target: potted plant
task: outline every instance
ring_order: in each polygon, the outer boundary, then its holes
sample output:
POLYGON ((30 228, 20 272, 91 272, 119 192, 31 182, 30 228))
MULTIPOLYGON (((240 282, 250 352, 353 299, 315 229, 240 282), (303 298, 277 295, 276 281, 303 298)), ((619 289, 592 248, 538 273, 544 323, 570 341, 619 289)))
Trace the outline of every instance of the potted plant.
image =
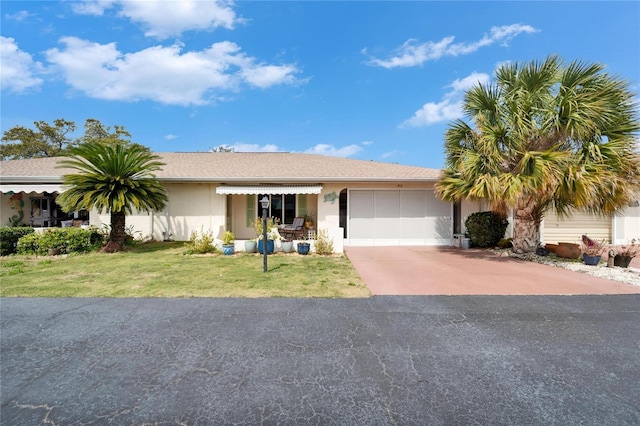
POLYGON ((587 265, 596 265, 600 262, 602 253, 604 249, 603 243, 593 240, 585 235, 582 235, 582 247, 581 245, 583 261, 587 265))
POLYGON ((244 242, 245 252, 250 253, 255 253, 257 246, 257 244, 256 239, 249 239, 244 242))
MULTIPOLYGON (((280 240, 281 237, 278 231, 277 224, 277 220, 273 220, 273 218, 267 218, 267 240, 266 244, 267 250, 267 254, 273 254, 275 247, 275 240, 280 240)), ((263 227, 263 218, 258 217, 255 222, 255 228, 257 236, 257 248, 259 253, 263 253, 264 240, 263 227)))
POLYGON ((302 255, 306 255, 309 253, 310 249, 310 243, 305 239, 303 239, 297 242, 297 252, 302 255))
POLYGON ((613 255, 615 256, 613 260, 614 266, 626 268, 628 267, 632 259, 640 253, 640 238, 638 239, 632 239, 630 244, 626 245, 626 244, 618 246, 613 249, 613 255))
POLYGON ((308 229, 312 229, 314 225, 314 219, 313 215, 309 214, 305 214, 304 218, 305 228, 308 229))
POLYGON ((226 231, 223 236, 222 241, 222 249, 224 254, 226 255, 230 255, 234 254, 235 244, 234 246, 235 236, 232 231, 226 231))
POLYGON ((282 252, 285 253, 291 253, 293 250, 293 240, 289 238, 284 238, 283 240, 282 238, 281 244, 282 252))

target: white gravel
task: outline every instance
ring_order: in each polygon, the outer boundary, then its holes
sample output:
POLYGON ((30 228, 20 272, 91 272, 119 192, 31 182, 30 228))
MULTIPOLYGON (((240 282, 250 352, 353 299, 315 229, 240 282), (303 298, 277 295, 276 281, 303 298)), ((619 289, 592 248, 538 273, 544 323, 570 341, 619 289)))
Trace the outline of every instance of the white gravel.
POLYGON ((539 256, 534 253, 517 254, 508 249, 495 251, 501 256, 507 256, 566 269, 598 277, 630 284, 640 287, 640 269, 635 268, 607 267, 605 261, 596 266, 585 265, 580 259, 572 260, 560 258, 552 254, 545 256, 539 256))

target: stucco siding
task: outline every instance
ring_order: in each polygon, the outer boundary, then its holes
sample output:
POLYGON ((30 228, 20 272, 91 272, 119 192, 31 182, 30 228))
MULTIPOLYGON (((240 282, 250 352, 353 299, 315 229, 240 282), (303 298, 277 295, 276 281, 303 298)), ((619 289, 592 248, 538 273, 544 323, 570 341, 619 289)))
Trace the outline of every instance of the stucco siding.
POLYGON ((169 228, 174 240, 185 241, 189 239, 192 232, 202 230, 206 232, 211 231, 216 238, 220 238, 225 230, 225 219, 226 197, 215 193, 215 185, 211 184, 167 184, 168 198, 167 206, 169 221, 169 228))
POLYGON ((640 206, 635 206, 633 207, 628 207, 619 213, 614 220, 614 233, 615 231, 614 239, 616 244, 623 244, 628 243, 633 239, 640 239, 640 206))

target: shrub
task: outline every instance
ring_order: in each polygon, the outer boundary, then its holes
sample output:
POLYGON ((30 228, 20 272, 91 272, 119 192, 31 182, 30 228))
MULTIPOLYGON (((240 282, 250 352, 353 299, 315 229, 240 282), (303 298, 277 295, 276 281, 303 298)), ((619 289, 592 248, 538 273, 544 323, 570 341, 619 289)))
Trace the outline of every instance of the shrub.
POLYGON ((315 246, 315 250, 317 254, 324 255, 328 255, 332 254, 334 250, 333 241, 329 238, 327 230, 319 230, 316 237, 315 246))
POLYGON ((497 244, 498 247, 504 249, 508 248, 512 248, 513 246, 512 242, 512 238, 506 238, 508 239, 502 238, 497 244))
MULTIPOLYGON (((127 247, 133 247, 145 241, 141 231, 137 231, 133 225, 125 227, 125 236, 124 245, 127 247)), ((111 229, 111 225, 107 223, 103 223, 101 229, 97 230, 102 236, 104 241, 108 241, 110 235, 111 229)))
POLYGON ((494 247, 504 236, 508 223, 507 219, 503 216, 497 213, 489 211, 477 212, 472 214, 466 219, 465 224, 468 233, 474 246, 481 247, 494 247))
POLYGON ((0 256, 4 256, 16 253, 17 252, 16 247, 19 239, 24 236, 30 234, 34 233, 34 229, 31 227, 4 227, 0 229, 0 256))
POLYGON ((226 245, 231 245, 233 244, 235 240, 235 236, 233 232, 231 231, 226 231, 223 236, 222 241, 223 244, 226 245))
POLYGON ((196 231, 192 232, 191 236, 189 241, 185 243, 187 250, 187 254, 194 254, 215 253, 217 250, 214 244, 215 240, 213 235, 211 231, 206 231, 206 233, 202 227, 200 231, 196 231))
POLYGON ((76 253, 92 251, 97 249, 102 245, 103 237, 96 229, 62 228, 58 229, 50 229, 40 233, 34 233, 23 236, 18 240, 17 247, 18 254, 29 255, 33 254, 40 255, 46 255, 49 249, 60 249, 60 253, 76 253))

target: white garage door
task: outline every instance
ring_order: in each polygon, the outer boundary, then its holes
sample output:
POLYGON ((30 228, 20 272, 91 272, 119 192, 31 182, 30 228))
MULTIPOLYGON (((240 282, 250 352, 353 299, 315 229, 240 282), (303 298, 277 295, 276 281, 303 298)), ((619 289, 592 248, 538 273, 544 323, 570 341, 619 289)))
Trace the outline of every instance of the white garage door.
POLYGON ((437 198, 432 190, 350 190, 348 197, 348 215, 349 219, 347 228, 348 244, 354 246, 411 245, 450 245, 452 234, 452 208, 451 203, 445 202, 437 198))

